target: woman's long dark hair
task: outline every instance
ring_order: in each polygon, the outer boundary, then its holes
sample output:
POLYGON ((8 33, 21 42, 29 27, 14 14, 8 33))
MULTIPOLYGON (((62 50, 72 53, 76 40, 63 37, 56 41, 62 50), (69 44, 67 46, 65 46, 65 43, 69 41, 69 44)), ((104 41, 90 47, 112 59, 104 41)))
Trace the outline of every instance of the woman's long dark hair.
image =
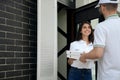
POLYGON ((87 21, 84 21, 84 23, 83 21, 79 27, 79 29, 77 33, 76 39, 77 41, 82 40, 82 35, 81 31, 84 24, 86 24, 90 25, 91 31, 91 35, 90 33, 88 40, 89 38, 89 42, 93 42, 94 38, 93 31, 91 24, 87 21))

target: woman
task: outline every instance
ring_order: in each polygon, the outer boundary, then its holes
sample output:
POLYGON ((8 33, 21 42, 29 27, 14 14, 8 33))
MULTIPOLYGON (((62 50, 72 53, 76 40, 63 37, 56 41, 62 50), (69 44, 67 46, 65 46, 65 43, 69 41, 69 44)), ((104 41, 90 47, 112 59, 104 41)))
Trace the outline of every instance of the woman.
MULTIPOLYGON (((93 32, 91 24, 89 22, 85 21, 86 22, 83 22, 79 28, 79 31, 78 32, 76 41, 72 42, 70 45, 70 51, 74 51, 87 52, 91 51, 93 48, 93 43, 92 45, 93 39, 93 32)), ((76 59, 69 58, 68 60, 68 64, 72 65, 71 66, 68 77, 68 80, 92 80, 92 75, 91 68, 93 67, 94 63, 93 61, 88 61, 85 63, 80 62, 79 60, 74 60, 76 59)))

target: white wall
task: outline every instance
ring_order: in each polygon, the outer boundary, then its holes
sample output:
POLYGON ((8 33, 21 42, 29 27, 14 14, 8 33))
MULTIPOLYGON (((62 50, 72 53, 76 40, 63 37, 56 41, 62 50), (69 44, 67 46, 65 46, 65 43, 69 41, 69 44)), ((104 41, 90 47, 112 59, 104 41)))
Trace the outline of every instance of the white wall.
POLYGON ((118 6, 118 10, 120 13, 120 0, 118 6))
POLYGON ((86 5, 95 1, 98 1, 96 0, 76 0, 76 8, 78 8, 82 6, 86 5))
POLYGON ((36 43, 38 43, 37 50, 37 80, 57 80, 57 0, 38 0, 38 26, 37 30, 38 34, 37 38, 38 42, 36 43))
MULTIPOLYGON (((76 0, 76 8, 78 8, 87 4, 91 3, 98 0, 76 0)), ((120 2, 119 0, 119 4, 118 7, 119 5, 118 10, 120 13, 120 2)))

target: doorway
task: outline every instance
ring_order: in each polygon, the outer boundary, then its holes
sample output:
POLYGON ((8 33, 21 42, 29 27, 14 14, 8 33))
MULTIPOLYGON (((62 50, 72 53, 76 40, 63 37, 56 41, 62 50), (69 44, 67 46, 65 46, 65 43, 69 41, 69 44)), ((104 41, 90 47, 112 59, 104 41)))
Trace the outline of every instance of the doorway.
MULTIPOLYGON (((99 11, 94 7, 97 5, 98 1, 96 1, 94 2, 89 4, 82 7, 76 9, 72 9, 67 7, 60 4, 58 4, 58 50, 59 48, 58 55, 58 80, 67 80, 67 76, 69 72, 70 66, 67 64, 66 55, 65 51, 69 49, 70 43, 75 40, 76 35, 78 27, 79 27, 79 24, 83 21, 87 21, 91 22, 91 23, 93 27, 94 30, 95 26, 95 25, 103 20, 104 20, 102 16, 100 16, 99 11)), ((96 64, 98 63, 95 63, 95 66, 93 70, 93 76, 94 80, 96 80, 97 74, 96 75, 97 71, 97 66, 96 64)))
MULTIPOLYGON (((78 29, 80 24, 81 24, 81 22, 85 21, 89 21, 91 24, 94 31, 96 25, 100 22, 104 20, 103 16, 99 14, 99 12, 98 8, 95 8, 96 4, 97 6, 98 1, 96 1, 92 3, 84 6, 76 9, 75 16, 75 22, 74 33, 75 35, 74 36, 78 35, 77 34, 78 29)), ((97 62, 95 62, 94 68, 92 70, 92 74, 93 80, 97 80, 97 62)))

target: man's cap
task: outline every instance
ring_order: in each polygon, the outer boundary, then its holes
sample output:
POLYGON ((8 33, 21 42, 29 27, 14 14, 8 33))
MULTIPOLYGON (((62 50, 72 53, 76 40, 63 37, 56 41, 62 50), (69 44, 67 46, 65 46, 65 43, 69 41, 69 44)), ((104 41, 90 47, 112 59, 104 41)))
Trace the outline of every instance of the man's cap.
POLYGON ((115 4, 119 3, 119 0, 99 0, 98 4, 97 4, 96 8, 101 6, 100 5, 100 4, 111 3, 115 4))

